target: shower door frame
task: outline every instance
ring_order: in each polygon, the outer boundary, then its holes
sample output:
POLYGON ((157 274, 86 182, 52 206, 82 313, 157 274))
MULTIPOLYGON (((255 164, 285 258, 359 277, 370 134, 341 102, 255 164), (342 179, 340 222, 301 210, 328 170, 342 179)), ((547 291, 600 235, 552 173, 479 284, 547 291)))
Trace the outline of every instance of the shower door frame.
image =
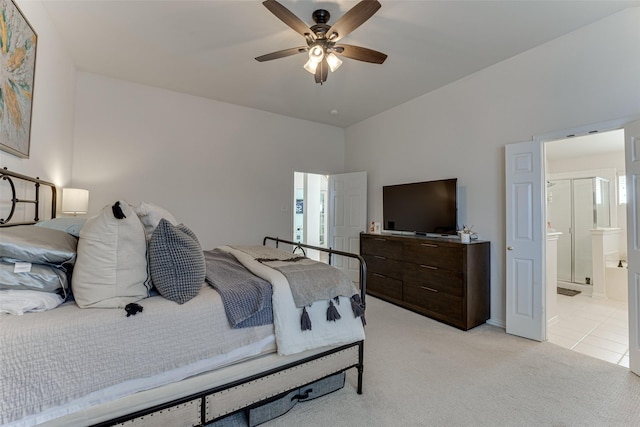
MULTIPOLYGON (((609 195, 609 211, 610 227, 617 227, 617 186, 611 184, 616 182, 616 168, 608 168, 606 169, 596 169, 570 172, 554 173, 549 173, 545 176, 547 182, 563 180, 588 179, 601 178, 608 181, 610 190, 609 195)), ((572 227, 571 232, 571 283, 581 286, 590 286, 583 283, 577 283, 575 280, 574 255, 575 251, 575 231, 573 228, 574 207, 572 201, 571 206, 572 227)), ((545 196, 545 203, 547 203, 546 210, 548 217, 548 200, 545 196)), ((570 190, 573 199, 573 183, 571 183, 570 190)), ((594 216, 595 214, 595 199, 594 201, 594 216)), ((546 187, 547 193, 550 189, 546 187)))

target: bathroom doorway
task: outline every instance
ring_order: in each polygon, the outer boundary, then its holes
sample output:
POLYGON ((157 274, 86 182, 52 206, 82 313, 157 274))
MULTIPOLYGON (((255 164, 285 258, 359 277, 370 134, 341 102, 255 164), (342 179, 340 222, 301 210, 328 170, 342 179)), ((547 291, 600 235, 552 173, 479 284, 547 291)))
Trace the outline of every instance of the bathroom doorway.
POLYGON ((624 130, 618 130, 552 141, 545 143, 546 171, 547 232, 558 236, 557 245, 557 285, 559 293, 566 289, 579 292, 573 296, 555 294, 556 306, 547 305, 556 311, 547 315, 547 337, 550 342, 575 351, 628 367, 628 322, 626 264, 626 201, 623 197, 625 175, 624 130), (619 229, 614 255, 607 259, 606 277, 607 289, 603 298, 592 297, 593 284, 592 229, 619 229), (617 267, 622 259, 622 267, 617 267))

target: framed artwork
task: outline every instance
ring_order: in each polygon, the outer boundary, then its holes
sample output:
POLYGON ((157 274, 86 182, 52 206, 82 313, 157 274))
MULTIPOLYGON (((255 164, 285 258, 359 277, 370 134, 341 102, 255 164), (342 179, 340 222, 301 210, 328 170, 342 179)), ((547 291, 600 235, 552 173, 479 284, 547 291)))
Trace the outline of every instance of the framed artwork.
POLYGON ((0 149, 22 158, 29 158, 32 107, 36 56, 37 35, 25 18, 13 0, 0 0, 0 149))

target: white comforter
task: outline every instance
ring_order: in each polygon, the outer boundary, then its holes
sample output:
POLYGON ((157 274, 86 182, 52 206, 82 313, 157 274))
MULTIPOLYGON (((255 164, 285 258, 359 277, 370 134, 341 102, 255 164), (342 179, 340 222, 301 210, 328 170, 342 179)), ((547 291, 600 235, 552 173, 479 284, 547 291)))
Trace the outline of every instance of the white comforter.
POLYGON ((50 311, 20 315, 0 314, 0 425, 27 426, 68 414, 95 404, 180 380, 188 376, 214 369, 257 354, 274 351, 273 327, 269 325, 254 328, 230 329, 219 293, 205 284, 197 297, 181 306, 159 296, 138 301, 145 311, 127 318, 124 309, 82 309, 74 304, 65 304, 50 311))
POLYGON ((220 248, 231 253, 248 269, 254 274, 272 283, 273 289, 273 301, 274 327, 278 354, 285 355, 292 354, 329 345, 345 344, 363 340, 365 336, 361 319, 354 316, 352 312, 350 298, 340 297, 340 305, 341 319, 334 322, 326 321, 327 301, 317 301, 307 310, 313 326, 311 331, 302 331, 300 325, 301 310, 296 307, 287 280, 283 274, 262 264, 246 253, 230 247, 225 246, 220 248))

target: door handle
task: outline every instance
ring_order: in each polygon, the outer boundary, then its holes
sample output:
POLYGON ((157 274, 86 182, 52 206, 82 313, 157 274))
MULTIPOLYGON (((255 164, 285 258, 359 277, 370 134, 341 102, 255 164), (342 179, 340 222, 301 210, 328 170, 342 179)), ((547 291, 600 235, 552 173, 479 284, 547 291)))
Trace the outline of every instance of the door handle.
POLYGON ((513 247, 512 246, 508 246, 507 249, 508 251, 512 251, 513 249, 513 247))

